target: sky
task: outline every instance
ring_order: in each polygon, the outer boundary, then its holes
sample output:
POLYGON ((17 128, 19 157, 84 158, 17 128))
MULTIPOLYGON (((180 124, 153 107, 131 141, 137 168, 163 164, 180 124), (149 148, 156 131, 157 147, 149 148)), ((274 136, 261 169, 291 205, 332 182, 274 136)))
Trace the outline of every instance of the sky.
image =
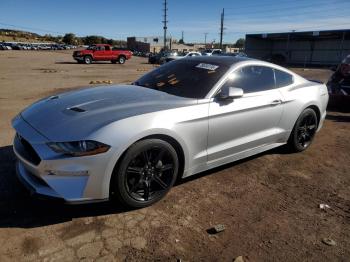
MULTIPOLYGON (((179 40, 183 30, 185 42, 203 42, 207 32, 207 42, 219 42, 220 15, 224 7, 225 10, 223 43, 231 43, 248 33, 259 33, 301 31, 313 31, 329 29, 350 29, 350 0, 246 0, 242 1, 224 0, 209 1, 199 0, 168 0, 168 35, 179 40)), ((8 0, 1 3, 0 28, 16 29, 34 32, 41 34, 63 35, 71 31, 78 36, 95 35, 101 35, 108 38, 117 39, 125 39, 129 36, 163 36, 162 14, 163 0, 137 0, 131 1, 105 0, 101 1, 95 0, 61 0, 57 1, 47 0, 8 0)))

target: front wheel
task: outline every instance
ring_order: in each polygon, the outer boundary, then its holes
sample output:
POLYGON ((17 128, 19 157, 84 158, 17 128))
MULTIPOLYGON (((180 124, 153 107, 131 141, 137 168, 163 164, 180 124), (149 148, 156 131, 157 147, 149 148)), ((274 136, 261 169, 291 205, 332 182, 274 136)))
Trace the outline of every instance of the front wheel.
POLYGON ((92 63, 92 59, 91 56, 85 56, 84 59, 84 63, 87 64, 91 64, 92 63))
POLYGON ((111 193, 113 198, 115 198, 124 205, 135 208, 145 207, 151 205, 164 197, 176 181, 179 167, 179 160, 175 149, 168 142, 158 139, 142 140, 136 143, 129 148, 114 173, 111 182, 111 193))
POLYGON ((310 108, 306 108, 301 114, 296 122, 289 139, 288 144, 291 149, 296 152, 300 152, 303 151, 309 147, 316 133, 316 132, 318 125, 318 121, 317 116, 314 110, 310 108))

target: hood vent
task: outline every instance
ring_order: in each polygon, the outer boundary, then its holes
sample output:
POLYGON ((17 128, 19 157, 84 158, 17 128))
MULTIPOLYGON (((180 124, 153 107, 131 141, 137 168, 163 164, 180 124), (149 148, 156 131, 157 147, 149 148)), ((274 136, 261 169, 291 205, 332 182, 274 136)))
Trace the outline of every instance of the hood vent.
POLYGON ((52 100, 57 99, 60 97, 56 95, 54 96, 49 97, 48 101, 49 100, 52 100))
POLYGON ((81 113, 79 112, 83 112, 87 111, 83 109, 78 107, 70 107, 72 108, 68 108, 66 109, 73 111, 78 112, 81 113))

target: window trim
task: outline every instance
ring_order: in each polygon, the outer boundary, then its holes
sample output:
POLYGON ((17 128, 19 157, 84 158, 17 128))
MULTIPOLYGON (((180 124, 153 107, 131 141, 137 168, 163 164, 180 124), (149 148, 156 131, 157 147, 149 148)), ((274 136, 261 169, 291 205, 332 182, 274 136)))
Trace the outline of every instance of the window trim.
POLYGON ((273 68, 275 81, 275 88, 278 89, 288 87, 294 84, 295 82, 295 80, 294 75, 291 74, 285 71, 275 68, 273 68), (292 83, 289 84, 284 86, 279 87, 277 86, 276 71, 279 71, 286 74, 290 75, 292 78, 292 83))

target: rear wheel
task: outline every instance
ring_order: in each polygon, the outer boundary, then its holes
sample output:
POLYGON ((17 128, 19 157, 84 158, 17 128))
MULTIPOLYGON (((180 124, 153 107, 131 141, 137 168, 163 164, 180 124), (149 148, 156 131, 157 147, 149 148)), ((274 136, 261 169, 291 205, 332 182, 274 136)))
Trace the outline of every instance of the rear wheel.
POLYGON ((127 59, 123 56, 119 56, 121 57, 118 57, 118 63, 120 64, 124 64, 126 60, 127 59))
POLYGON ((128 149, 118 167, 115 171, 111 183, 111 191, 112 197, 118 200, 124 205, 135 208, 139 208, 148 206, 162 199, 174 184, 177 177, 179 166, 179 162, 177 154, 175 150, 169 143, 159 139, 148 139, 137 142, 128 149))
POLYGON ((85 56, 84 59, 84 63, 87 64, 91 64, 92 62, 92 57, 90 56, 85 56))
POLYGON ((293 129, 289 139, 288 144, 293 151, 298 152, 304 151, 305 149, 309 147, 316 133, 318 122, 317 116, 314 110, 310 108, 307 108, 302 112, 297 121, 293 129))

